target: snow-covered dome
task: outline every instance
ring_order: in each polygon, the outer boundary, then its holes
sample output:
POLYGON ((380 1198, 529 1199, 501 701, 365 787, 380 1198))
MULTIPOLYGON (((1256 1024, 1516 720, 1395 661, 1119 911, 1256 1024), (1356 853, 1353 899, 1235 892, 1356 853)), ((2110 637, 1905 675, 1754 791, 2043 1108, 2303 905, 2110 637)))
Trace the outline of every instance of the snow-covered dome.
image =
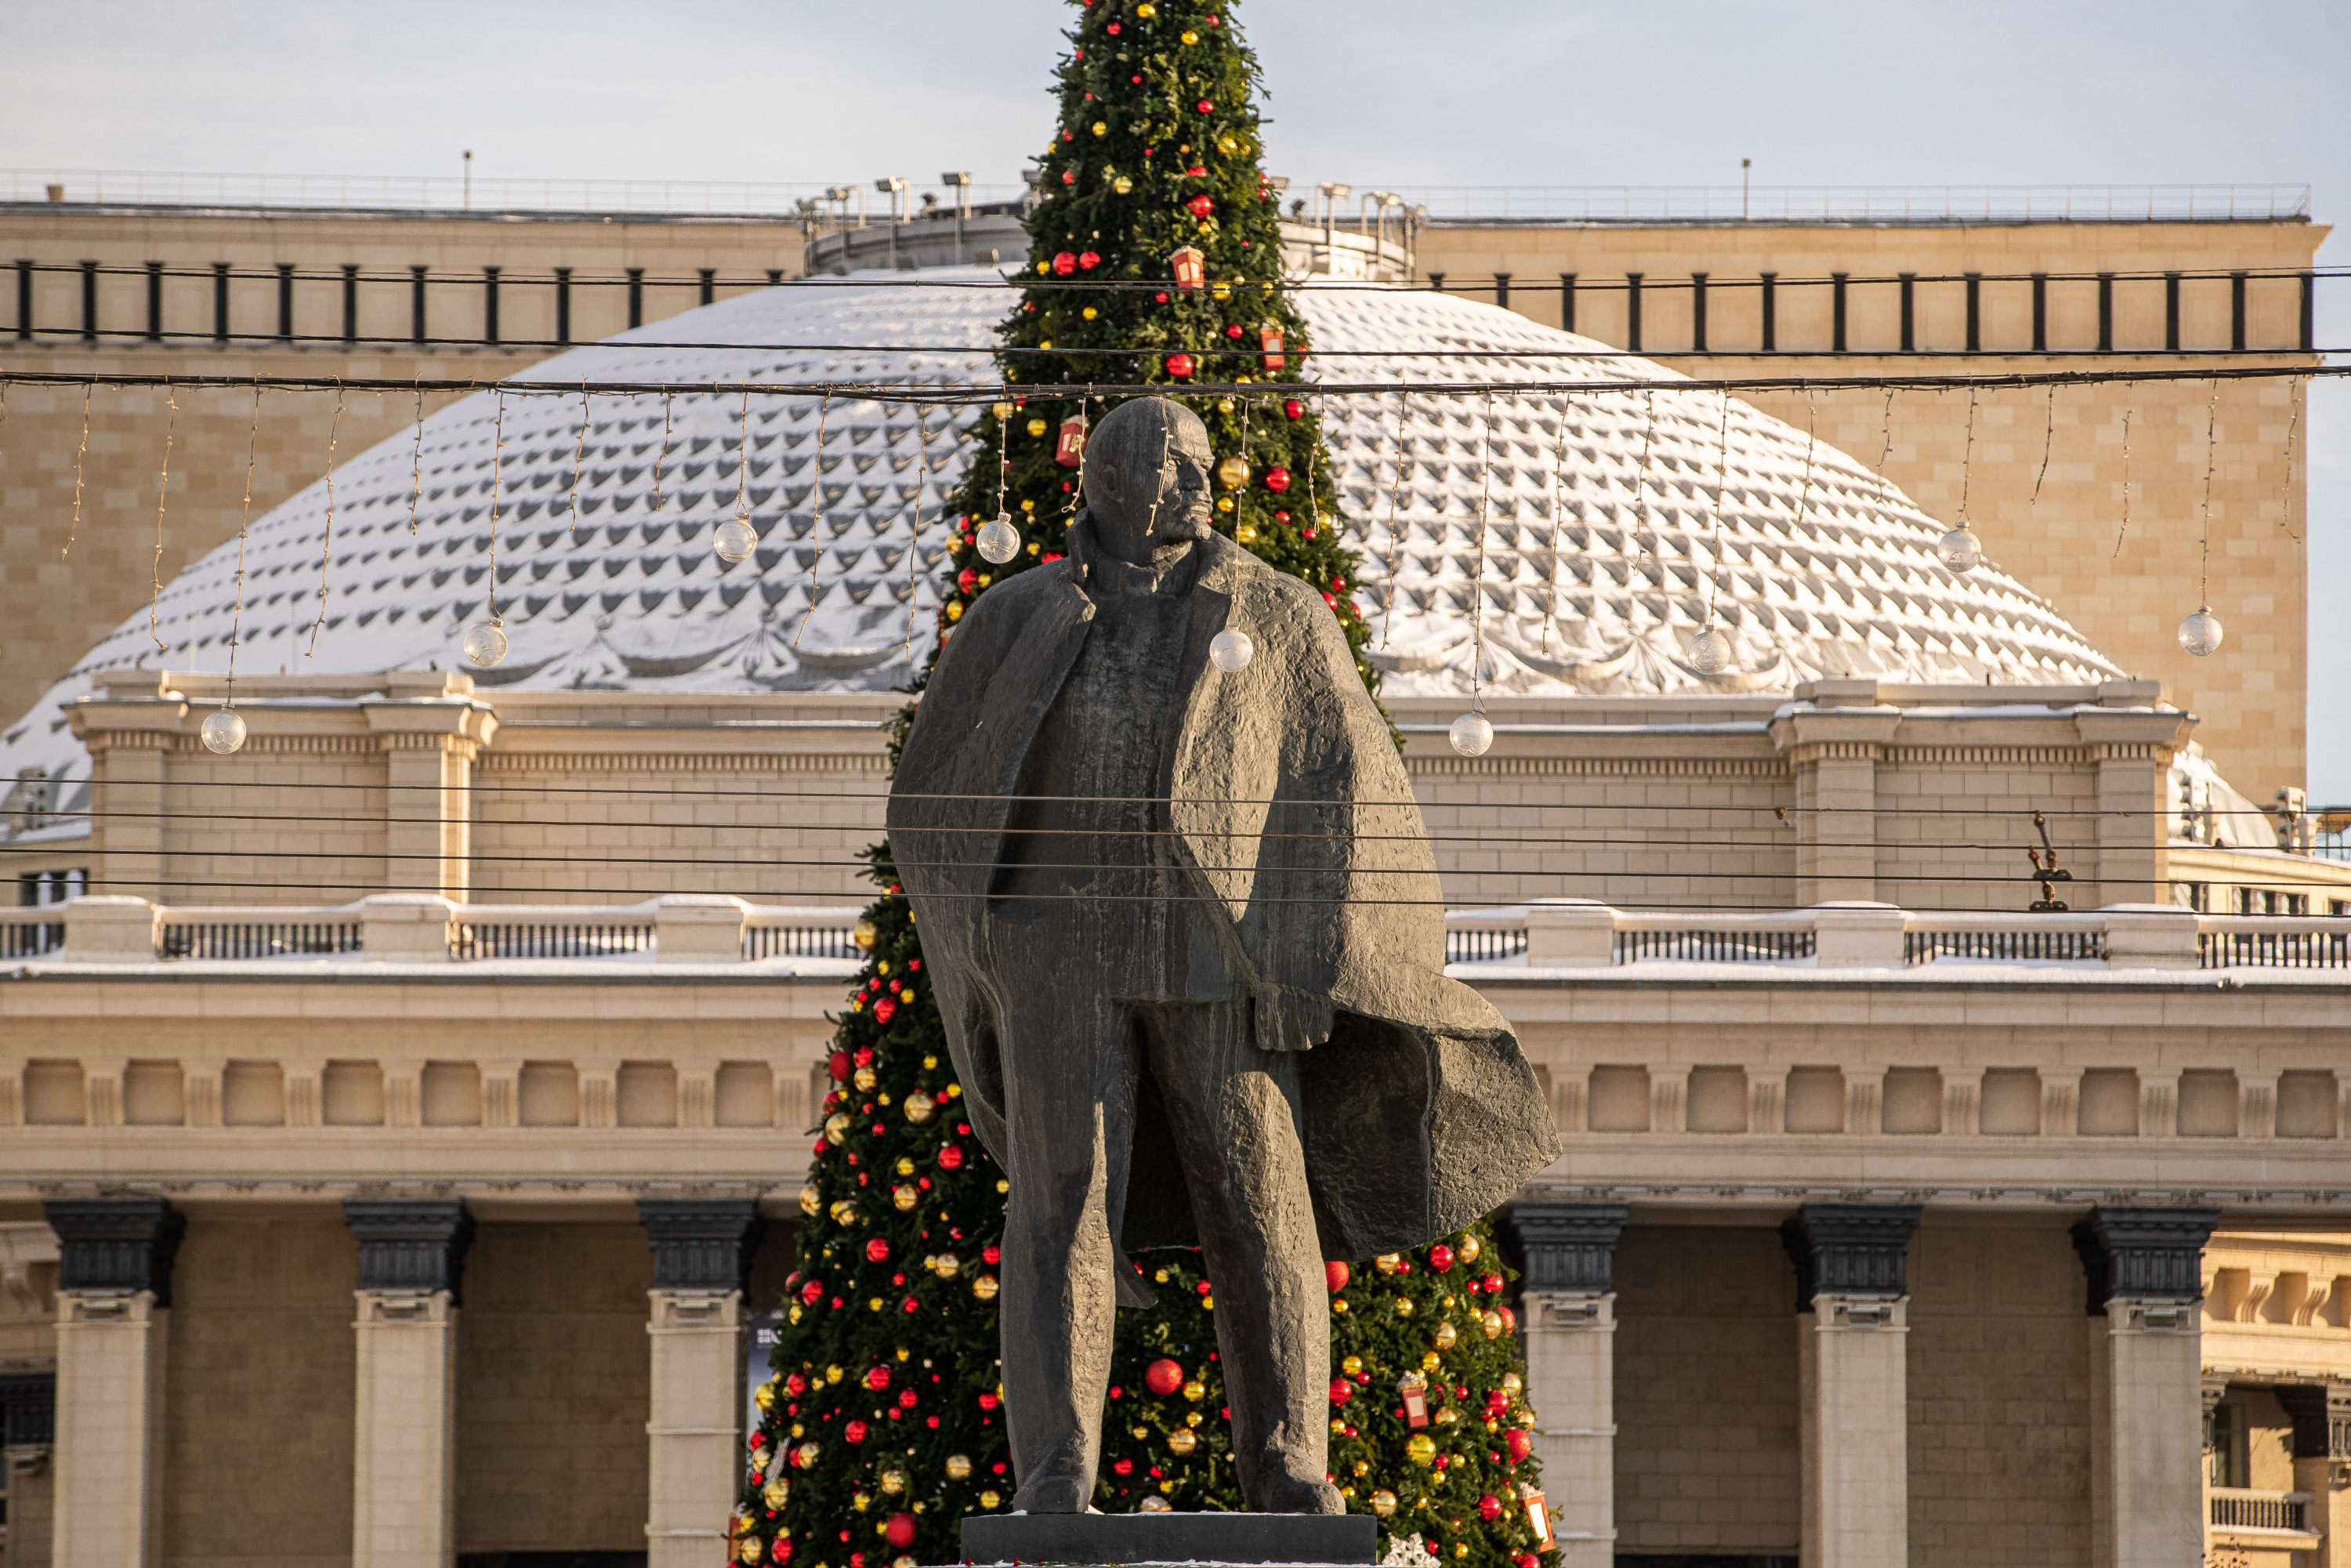
MULTIPOLYGON (((513 651, 480 685, 690 691, 891 688, 923 654, 946 531, 940 512, 960 473, 977 406, 951 394, 995 378, 989 350, 1008 298, 995 271, 946 269, 779 287, 721 302, 553 359, 494 392, 473 394, 337 468, 332 490, 317 483, 253 524, 245 545, 241 673, 465 667, 459 639, 488 612, 495 514, 496 596, 513 651), (940 399, 927 403, 760 394, 663 394, 662 383, 910 385, 940 399), (729 566, 711 542, 740 501, 761 536, 755 558, 729 566), (643 394, 547 394, 582 382, 641 382, 643 394)), ((1488 690, 1604 695, 1784 690, 1823 673, 1917 681, 2079 682, 2118 673, 2042 600, 1990 564, 1956 577, 1934 555, 1940 524, 1852 458, 1740 402, 1697 390, 1516 392, 1508 383, 1681 378, 1491 306, 1443 294, 1360 286, 1301 291, 1322 385, 1416 383, 1428 390, 1322 399, 1346 528, 1364 557, 1356 593, 1392 692, 1466 692, 1480 629, 1488 690), (1711 600, 1738 652, 1731 671, 1709 678, 1682 657, 1711 600)), ((168 584, 156 609, 160 654, 143 606, 0 737, 0 777, 76 758, 59 708, 109 666, 223 670, 238 601, 234 539, 168 584)))

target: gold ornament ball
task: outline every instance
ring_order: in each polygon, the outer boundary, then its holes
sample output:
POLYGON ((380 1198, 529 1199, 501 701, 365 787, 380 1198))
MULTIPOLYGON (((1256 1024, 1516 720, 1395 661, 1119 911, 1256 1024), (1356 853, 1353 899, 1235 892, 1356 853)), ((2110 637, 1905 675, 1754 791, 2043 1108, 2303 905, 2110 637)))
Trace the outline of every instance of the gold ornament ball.
POLYGON ((927 1123, 935 1113, 936 1102, 927 1093, 918 1091, 905 1097, 902 1108, 908 1121, 918 1124, 927 1123))
POLYGON ((878 1082, 878 1075, 871 1066, 857 1068, 852 1076, 852 1082, 858 1090, 870 1092, 875 1088, 878 1082))
POLYGON ((1407 1459, 1415 1465, 1424 1468, 1432 1466, 1437 1451, 1435 1440, 1424 1433, 1416 1433, 1406 1441, 1405 1449, 1407 1459))
POLYGON ((1196 1403, 1204 1398, 1207 1392, 1205 1383, 1196 1378, 1185 1381, 1181 1390, 1184 1397, 1188 1401, 1196 1403))
POLYGON ((1397 1500, 1392 1491, 1383 1489, 1374 1491, 1370 1500, 1373 1511, 1377 1516, 1384 1518, 1393 1516, 1396 1511, 1397 1500))
POLYGON ((1367 1460, 1359 1458, 1353 1463, 1353 1473, 1359 1477, 1366 1475, 1370 1472, 1371 1467, 1367 1460))
POLYGON ((1448 1427, 1456 1423, 1459 1418, 1458 1410, 1453 1406, 1448 1405, 1440 1407, 1433 1417, 1435 1424, 1440 1427, 1448 1427))
POLYGON ((1486 1338, 1491 1340, 1499 1337, 1503 1330, 1503 1321, 1499 1312, 1489 1311, 1481 1317, 1481 1327, 1486 1338))
POLYGON ((950 1479, 960 1481, 969 1476, 973 1469, 973 1463, 967 1456, 961 1454, 948 1456, 944 1464, 945 1471, 950 1479))
POLYGON ((1360 1375, 1364 1370, 1364 1364, 1360 1356, 1350 1354, 1343 1359, 1341 1364, 1343 1373, 1351 1377, 1360 1375))
POLYGON ((1521 1377, 1517 1372, 1509 1372, 1504 1375, 1500 1381, 1500 1386, 1506 1394, 1514 1397, 1522 1392, 1524 1385, 1521 1377))
POLYGON ((1001 1500, 999 1494, 992 1490, 986 1490, 979 1494, 978 1500, 980 1507, 984 1510, 992 1510, 998 1507, 1001 1500))
POLYGON ((896 1495, 904 1491, 907 1485, 907 1476, 903 1470, 892 1469, 883 1472, 879 1479, 880 1489, 886 1494, 896 1495))
POLYGON ((1243 520, 1235 527, 1234 535, 1235 541, 1245 546, 1253 544, 1259 537, 1259 531, 1253 524, 1243 520))
POLYGON ((983 1301, 995 1300, 1000 1289, 997 1278, 992 1275, 983 1274, 975 1278, 972 1284, 972 1291, 975 1297, 983 1301))
POLYGON ((1228 396, 1218 398, 1217 407, 1218 412, 1224 413, 1232 413, 1237 406, 1234 399, 1228 396))
POLYGON ((913 1176, 915 1173, 914 1162, 910 1158, 903 1156, 896 1162, 894 1168, 895 1174, 901 1176, 913 1176))
POLYGON ((772 1511, 781 1511, 788 1502, 790 1487, 789 1479, 779 1477, 768 1481, 763 1489, 762 1497, 768 1508, 772 1511))
POLYGON ((1113 190, 1116 193, 1123 195, 1131 193, 1134 187, 1134 181, 1128 175, 1121 174, 1113 177, 1111 183, 1113 190))
POLYGON ((821 1452, 820 1446, 813 1441, 801 1443, 795 1452, 799 1467, 804 1469, 813 1469, 821 1452))
POLYGON ((1482 1251, 1482 1247, 1478 1238, 1472 1235, 1463 1237, 1456 1249, 1456 1255, 1458 1261, 1465 1265, 1476 1262, 1482 1251))
MULTIPOLYGON (((1010 420, 1015 412, 1015 404, 1008 401, 995 402, 991 407, 991 411, 999 421, 1010 420)), ((1044 264, 1049 267, 1050 264, 1044 264)))
POLYGON ((902 1184, 893 1187, 892 1199, 894 1207, 903 1212, 913 1211, 920 1203, 920 1193, 914 1186, 902 1184))
POLYGON ((1098 137, 1106 135, 1108 129, 1106 122, 1101 121, 1094 121, 1091 128, 1092 133, 1098 137))
POLYGON ((1228 489, 1238 490, 1248 483, 1250 472, 1249 465, 1245 459, 1236 455, 1227 456, 1218 463, 1217 469, 1217 479, 1228 489))
POLYGON ((1167 1438, 1167 1446, 1170 1451, 1179 1457, 1190 1455, 1196 1447, 1198 1439, 1194 1432, 1187 1427, 1177 1427, 1170 1432, 1167 1438))
POLYGON ((1391 1253, 1376 1257, 1374 1261, 1376 1270, 1384 1275, 1393 1275, 1398 1272, 1403 1262, 1400 1254, 1391 1253))
POLYGON ((739 1543, 737 1554, 744 1564, 758 1564, 766 1555, 766 1547, 758 1536, 754 1534, 744 1537, 739 1543))
POLYGON ((1048 430, 1048 422, 1042 418, 1033 417, 1027 422, 1027 434, 1032 437, 1042 437, 1048 430))
POLYGON ((1229 514, 1235 510, 1236 503, 1231 496, 1219 496, 1216 502, 1216 509, 1221 513, 1229 514))
POLYGON ((1091 306, 1082 308, 1081 314, 1082 319, 1090 321, 1095 319, 1098 315, 1097 308, 1091 306))
POLYGON ((772 1378, 755 1390, 754 1403, 762 1413, 772 1409, 777 1393, 776 1380, 772 1378))
POLYGON ((1228 131, 1217 138, 1217 144, 1218 151, 1228 156, 1237 155, 1241 150, 1242 144, 1238 137, 1228 131))
POLYGON ((1458 1331, 1452 1322, 1441 1322, 1435 1333, 1434 1342, 1439 1350, 1450 1350, 1457 1343, 1458 1331))
POLYGON ((1155 5, 1149 0, 1144 0, 1135 7, 1135 14, 1138 18, 1147 20, 1156 16, 1155 5))
POLYGON ((1400 1295, 1395 1298, 1395 1311, 1399 1317, 1411 1317, 1415 1312, 1415 1304, 1410 1297, 1400 1295))
POLYGON ((1172 1511, 1173 1506, 1165 1498, 1155 1493, 1148 1493, 1138 1503, 1136 1511, 1145 1513, 1157 1513, 1172 1511))
POLYGON ((825 1370, 825 1378, 828 1384, 838 1384, 845 1375, 844 1370, 840 1364, 828 1364, 825 1370))
POLYGON ((878 937, 878 926, 869 918, 861 918, 852 929, 852 941, 861 952, 871 952, 878 937))
POLYGON ((955 1253, 940 1253, 930 1264, 935 1274, 941 1279, 952 1279, 960 1272, 960 1260, 955 1253))
POLYGON ((815 1218, 820 1213, 821 1202, 820 1191, 814 1185, 809 1185, 800 1189, 799 1200, 801 1210, 807 1217, 815 1218))
POLYGON ((829 1142, 838 1146, 843 1142, 849 1124, 847 1115, 837 1113, 827 1118, 825 1124, 825 1134, 829 1142))
POLYGON ((858 1220, 858 1212, 853 1203, 844 1199, 832 1204, 829 1211, 834 1223, 845 1227, 855 1225, 858 1220))
POLYGON ((1441 1356, 1435 1351, 1426 1353, 1421 1362, 1421 1369, 1426 1373, 1435 1373, 1442 1364, 1441 1356))
POLYGON ((1228 280, 1219 280, 1211 284, 1210 290, 1212 298, 1219 301, 1228 300, 1232 295, 1232 284, 1228 280))
POLYGON ((1181 42, 1186 46, 1197 45, 1200 36, 1195 31, 1187 29, 1181 34, 1181 42))

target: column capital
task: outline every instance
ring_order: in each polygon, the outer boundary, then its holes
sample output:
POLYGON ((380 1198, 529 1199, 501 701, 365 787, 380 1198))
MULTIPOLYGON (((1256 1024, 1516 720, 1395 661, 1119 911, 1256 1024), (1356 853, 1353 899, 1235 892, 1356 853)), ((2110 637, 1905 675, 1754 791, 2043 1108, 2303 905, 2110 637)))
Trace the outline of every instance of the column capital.
POLYGON ((463 1261, 473 1238, 474 1221, 461 1199, 349 1199, 343 1203, 346 1220, 359 1244, 358 1290, 362 1292, 427 1296, 446 1291, 453 1305, 460 1304, 463 1261))
POLYGON ((45 1200, 44 1217, 59 1241, 59 1292, 109 1295, 152 1294, 156 1307, 169 1307, 172 1266, 184 1228, 184 1218, 162 1197, 45 1200))
POLYGON ((747 1291, 749 1264, 764 1228, 754 1197, 639 1198, 639 1217, 653 1249, 653 1291, 718 1294, 747 1291))
POLYGON ((1519 1239, 1526 1268, 1521 1288, 1528 1292, 1599 1296, 1613 1293, 1613 1252, 1630 1216, 1628 1204, 1520 1198, 1510 1207, 1508 1223, 1519 1239))
POLYGON ((1911 1204, 1811 1203, 1800 1207, 1797 1218, 1782 1226, 1781 1236, 1798 1274, 1799 1311, 1812 1312, 1815 1295, 1890 1301, 1907 1299, 1907 1248, 1922 1215, 1921 1206, 1911 1204))
POLYGON ((2220 1214, 2211 1207, 2132 1207, 2099 1206, 2072 1229, 2072 1238, 2088 1276, 2087 1312, 2090 1316, 2106 1316, 2109 1301, 2186 1306, 2201 1301, 2201 1252, 2220 1214))

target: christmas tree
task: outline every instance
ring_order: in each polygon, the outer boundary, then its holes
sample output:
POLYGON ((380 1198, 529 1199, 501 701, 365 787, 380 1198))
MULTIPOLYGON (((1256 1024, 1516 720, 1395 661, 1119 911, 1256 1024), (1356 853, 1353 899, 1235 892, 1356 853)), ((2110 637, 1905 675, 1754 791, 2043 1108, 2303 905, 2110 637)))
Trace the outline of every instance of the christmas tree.
MULTIPOLYGON (((1092 386, 1147 384, 1202 416, 1217 455, 1215 526, 1277 568, 1316 585, 1358 654, 1358 673, 1377 695, 1350 587, 1356 575, 1303 362, 1309 345, 1282 279, 1277 203, 1259 163, 1258 67, 1228 10, 1191 0, 1135 0, 1122 9, 1087 0, 1058 75, 1061 118, 1042 163, 1026 286, 1000 332, 1006 394, 973 427, 973 458, 955 496, 935 651, 978 595, 1013 574, 1057 560, 1080 504, 1085 429, 1113 403, 1092 386), (1000 516, 1020 531, 1008 560, 980 555, 977 530, 1000 516)), ((859 927, 866 956, 836 1037, 823 1134, 812 1158, 789 1315, 775 1354, 731 1541, 737 1560, 825 1568, 897 1568, 957 1561, 959 1519, 1003 1506, 1014 1489, 1003 1437, 993 1269, 1002 1228, 1002 1177, 965 1124, 911 914, 883 847, 868 852, 881 894, 859 927)), ((1483 1568, 1533 1568, 1526 1409, 1490 1239, 1481 1226, 1361 1273, 1332 1264, 1332 1470, 1353 1510, 1382 1514, 1393 1541, 1483 1568), (1412 1408, 1396 1385, 1409 1374, 1426 1380, 1412 1408)), ((1241 1507, 1226 1428, 1209 1282, 1194 1251, 1149 1254, 1158 1304, 1121 1314, 1097 1505, 1106 1511, 1241 1507)))

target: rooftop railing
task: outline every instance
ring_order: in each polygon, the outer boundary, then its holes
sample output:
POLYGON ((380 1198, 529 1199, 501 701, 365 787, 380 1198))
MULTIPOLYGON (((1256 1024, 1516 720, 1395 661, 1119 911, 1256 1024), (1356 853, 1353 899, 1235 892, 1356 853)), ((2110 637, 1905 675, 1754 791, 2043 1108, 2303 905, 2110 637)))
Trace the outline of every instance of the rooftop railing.
MULTIPOLYGON (((793 218, 837 200, 826 183, 789 182, 472 178, 435 176, 312 175, 65 169, 13 169, 0 172, 0 187, 7 203, 218 208, 268 207, 360 213, 581 213, 683 216, 757 216, 793 218)), ((977 204, 1019 198, 1023 187, 1016 183, 968 186, 967 199, 977 204)), ((866 189, 870 182, 852 182, 849 189, 866 189)))
POLYGON ((1397 188, 1408 204, 1426 207, 1428 220, 1437 222, 1576 223, 1974 223, 2307 221, 2312 190, 2308 184, 2174 184, 2170 185, 2040 185, 1510 186, 1437 185, 1397 188))
MULTIPOLYGON (((2126 905, 2067 914, 1915 912, 1878 904, 1830 904, 1782 912, 1626 912, 1593 901, 1560 900, 1446 914, 1446 962, 1498 973, 1591 968, 1753 966, 1786 970, 1868 967, 1908 971, 2028 965, 2092 970, 2323 970, 2351 979, 2351 917, 2210 915, 2167 905, 2126 905)), ((0 959, 28 963, 342 962, 756 963, 783 960, 856 961, 861 915, 857 908, 765 905, 726 895, 670 894, 623 906, 464 904, 434 895, 398 894, 320 907, 162 906, 134 896, 82 896, 63 904, 0 910, 0 959)))

